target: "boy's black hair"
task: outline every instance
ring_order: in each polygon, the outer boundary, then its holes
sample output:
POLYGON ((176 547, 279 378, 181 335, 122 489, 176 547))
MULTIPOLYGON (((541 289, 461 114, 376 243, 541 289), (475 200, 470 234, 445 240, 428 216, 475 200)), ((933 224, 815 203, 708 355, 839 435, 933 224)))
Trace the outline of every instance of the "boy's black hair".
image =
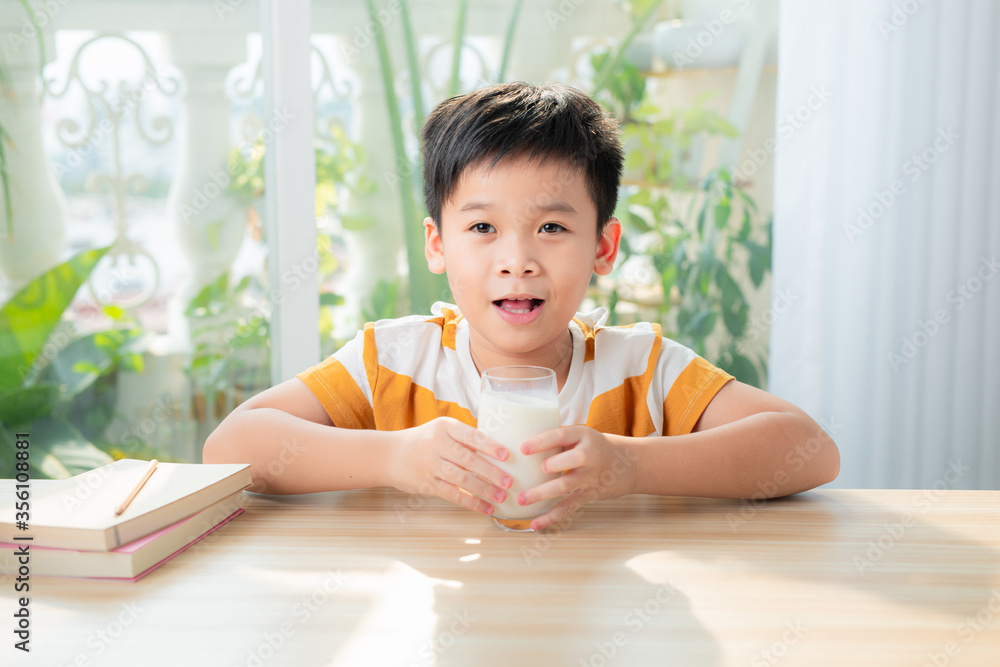
POLYGON ((468 168, 486 164, 491 168, 505 158, 560 159, 583 172, 589 192, 597 210, 597 227, 599 235, 616 208, 624 158, 617 121, 580 90, 564 85, 535 85, 522 82, 509 82, 495 85, 446 100, 437 105, 425 120, 421 132, 424 190, 427 212, 441 230, 441 207, 453 194, 463 173, 468 168))

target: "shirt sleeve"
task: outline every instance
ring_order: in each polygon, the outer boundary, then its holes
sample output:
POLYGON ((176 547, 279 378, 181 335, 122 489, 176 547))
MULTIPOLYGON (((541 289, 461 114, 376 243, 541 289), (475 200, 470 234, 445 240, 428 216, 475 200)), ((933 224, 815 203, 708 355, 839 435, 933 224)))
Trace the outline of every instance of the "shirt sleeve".
POLYGON ((708 405, 718 392, 733 376, 711 364, 688 348, 664 337, 661 352, 661 363, 667 372, 663 373, 665 398, 663 402, 663 433, 669 436, 689 434, 708 405))
POLYGON ((366 366, 366 357, 375 356, 373 330, 370 323, 350 341, 321 363, 295 375, 310 389, 320 402, 336 427, 358 429, 375 429, 375 422, 372 404, 372 392, 369 371, 366 366))

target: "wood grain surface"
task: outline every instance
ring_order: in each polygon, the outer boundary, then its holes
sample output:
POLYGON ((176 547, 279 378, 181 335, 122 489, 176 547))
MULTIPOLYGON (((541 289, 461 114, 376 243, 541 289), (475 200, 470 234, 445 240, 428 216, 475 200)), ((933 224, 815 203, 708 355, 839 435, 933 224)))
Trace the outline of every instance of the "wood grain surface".
MULTIPOLYGON (((824 665, 1000 666, 1000 491, 822 490, 767 502, 633 496, 586 506, 567 526, 540 534, 506 534, 481 516, 438 500, 379 489, 298 496, 247 495, 246 514, 140 581, 132 584, 36 577, 31 578, 32 654, 13 650, 14 578, 0 578, 0 665, 403 665, 691 665, 695 666, 824 665)), ((12 497, 13 482, 0 481, 0 500, 12 497)))

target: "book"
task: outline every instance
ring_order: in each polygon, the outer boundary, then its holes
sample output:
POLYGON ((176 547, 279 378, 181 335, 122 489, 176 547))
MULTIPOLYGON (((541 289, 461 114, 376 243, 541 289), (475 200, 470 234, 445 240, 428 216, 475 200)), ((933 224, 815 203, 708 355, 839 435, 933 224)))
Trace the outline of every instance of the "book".
POLYGON ((29 545, 31 575, 111 579, 123 581, 136 581, 217 530, 243 512, 243 493, 239 490, 200 512, 134 541, 109 551, 89 551, 36 546, 29 542, 15 544, 0 542, 0 574, 17 574, 18 562, 15 553, 18 548, 29 545))
POLYGON ((0 505, 0 536, 16 535, 32 537, 30 545, 94 551, 108 551, 129 543, 192 515, 250 485, 252 481, 249 464, 211 464, 161 463, 136 497, 121 515, 115 516, 115 508, 126 498, 149 467, 149 461, 124 459, 49 485, 30 496, 30 515, 27 531, 15 530, 15 500, 0 505))

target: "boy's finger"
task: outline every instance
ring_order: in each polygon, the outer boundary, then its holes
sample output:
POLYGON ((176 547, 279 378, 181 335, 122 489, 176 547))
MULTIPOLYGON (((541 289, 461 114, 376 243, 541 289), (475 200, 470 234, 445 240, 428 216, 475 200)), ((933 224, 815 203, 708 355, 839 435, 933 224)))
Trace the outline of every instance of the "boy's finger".
POLYGON ((461 444, 478 450, 497 460, 504 461, 509 457, 509 453, 503 445, 483 431, 459 422, 453 425, 449 432, 452 438, 461 444))
MULTIPOLYGON (((448 460, 444 461, 439 474, 444 479, 457 487, 483 499, 488 503, 501 502, 506 499, 506 492, 502 486, 491 484, 488 477, 493 467, 481 456, 463 447, 458 447, 467 453, 471 460, 460 464, 448 460), (481 468, 483 472, 477 472, 475 468, 481 468)), ((503 479, 503 473, 496 468, 500 475, 495 475, 503 479)))
POLYGON ((570 473, 551 480, 547 481, 535 487, 526 490, 518 494, 515 499, 518 505, 525 506, 543 500, 562 496, 574 490, 577 480, 577 474, 570 473))
POLYGON ((573 426, 559 427, 545 431, 530 438, 522 443, 520 447, 521 454, 531 454, 556 448, 563 447, 574 444, 580 440, 580 435, 577 428, 573 426))
POLYGON ((575 492, 570 494, 548 512, 532 520, 530 526, 533 530, 540 531, 550 527, 563 521, 577 512, 586 502, 586 498, 578 492, 575 492))
MULTIPOLYGON (((452 443, 452 447, 444 453, 448 460, 490 482, 498 487, 494 492, 512 487, 513 480, 510 475, 491 463, 489 459, 480 453, 456 441, 452 443)), ((494 499, 495 493, 482 496, 490 500, 494 499)))
POLYGON ((576 447, 555 454, 542 461, 541 466, 543 472, 548 474, 561 472, 565 472, 585 466, 586 461, 586 455, 582 448, 576 447))
POLYGON ((445 500, 472 510, 482 514, 491 515, 494 511, 493 505, 450 483, 437 477, 434 482, 435 491, 435 495, 445 500))

